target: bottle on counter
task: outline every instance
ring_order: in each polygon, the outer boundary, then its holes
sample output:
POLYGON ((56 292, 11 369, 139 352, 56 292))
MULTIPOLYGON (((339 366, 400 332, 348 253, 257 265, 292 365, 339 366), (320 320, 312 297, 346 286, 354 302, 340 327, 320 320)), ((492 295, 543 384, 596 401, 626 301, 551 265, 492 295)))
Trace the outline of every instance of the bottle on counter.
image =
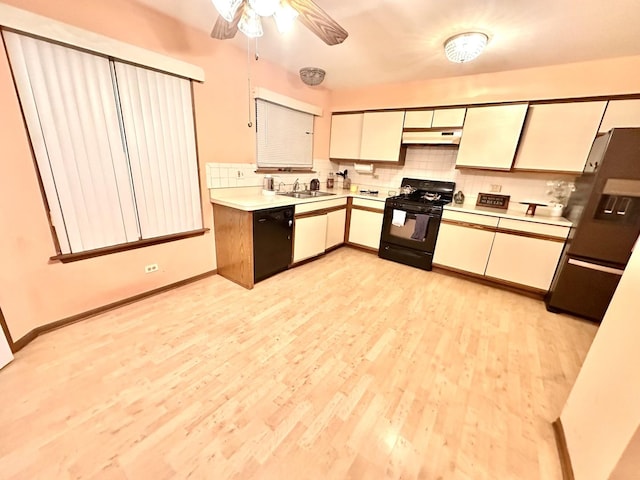
POLYGON ((326 183, 326 188, 329 189, 333 189, 334 187, 334 173, 332 172, 331 171, 328 175, 326 183))

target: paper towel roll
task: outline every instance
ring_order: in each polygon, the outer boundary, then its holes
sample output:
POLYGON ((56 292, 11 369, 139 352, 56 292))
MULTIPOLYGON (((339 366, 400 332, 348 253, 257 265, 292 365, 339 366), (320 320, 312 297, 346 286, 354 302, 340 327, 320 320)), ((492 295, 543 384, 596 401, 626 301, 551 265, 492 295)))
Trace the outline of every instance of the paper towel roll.
POLYGON ((374 169, 374 165, 370 164, 354 163, 354 168, 356 172, 361 173, 369 173, 369 174, 373 173, 374 169))

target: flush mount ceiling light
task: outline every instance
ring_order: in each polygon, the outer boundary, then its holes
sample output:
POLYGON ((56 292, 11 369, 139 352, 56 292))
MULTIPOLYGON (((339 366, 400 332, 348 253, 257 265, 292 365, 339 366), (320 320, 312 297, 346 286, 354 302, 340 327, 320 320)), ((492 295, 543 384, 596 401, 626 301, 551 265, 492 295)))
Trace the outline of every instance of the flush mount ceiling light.
POLYGON ((320 84, 324 79, 326 72, 322 69, 314 67, 303 67, 299 72, 301 80, 307 85, 311 86, 315 86, 320 84))
POLYGON ((472 61, 480 55, 488 42, 488 37, 484 33, 476 32, 468 32, 453 36, 446 41, 444 45, 446 57, 452 62, 457 63, 462 63, 472 61))

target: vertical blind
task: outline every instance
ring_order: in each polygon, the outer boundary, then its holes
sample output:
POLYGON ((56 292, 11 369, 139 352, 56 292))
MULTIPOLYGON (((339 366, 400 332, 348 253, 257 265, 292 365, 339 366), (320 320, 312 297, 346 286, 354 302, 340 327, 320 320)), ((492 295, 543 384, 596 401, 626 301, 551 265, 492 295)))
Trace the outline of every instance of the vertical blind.
POLYGON ((194 130, 189 81, 168 75, 111 61, 106 58, 3 30, 8 53, 61 253, 73 253, 126 243, 141 239, 197 229, 202 227, 194 130))
POLYGON ((257 167, 290 167, 311 168, 313 164, 312 152, 313 148, 313 133, 314 115, 296 110, 261 99, 256 99, 257 158, 257 167))
POLYGON ((124 126, 142 237, 147 238, 202 228, 200 199, 191 97, 190 81, 131 65, 115 62, 115 69, 124 126))

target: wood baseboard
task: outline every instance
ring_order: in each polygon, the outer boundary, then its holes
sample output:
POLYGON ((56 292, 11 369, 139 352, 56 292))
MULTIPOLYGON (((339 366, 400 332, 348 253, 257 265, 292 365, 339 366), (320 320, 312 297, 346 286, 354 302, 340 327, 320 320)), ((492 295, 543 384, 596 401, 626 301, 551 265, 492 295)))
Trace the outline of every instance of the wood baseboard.
POLYGON ((433 270, 440 273, 452 275, 461 278, 465 278, 485 285, 504 289, 513 292, 525 295, 529 297, 541 300, 544 299, 545 291, 539 289, 518 284, 482 275, 480 275, 450 267, 437 264, 433 264, 433 270))
POLYGON ((373 254, 378 255, 378 249, 376 249, 348 242, 344 244, 351 248, 365 252, 373 254))
POLYGON ((552 423, 552 425, 562 471, 563 479, 566 480, 575 480, 565 435, 560 417, 552 423))
POLYGON ((13 353, 17 352, 41 335, 46 333, 80 321, 82 321, 105 312, 145 298, 212 276, 217 274, 217 270, 213 270, 205 273, 146 292, 139 294, 72 316, 44 325, 35 328, 19 339, 14 342, 10 342, 10 346, 13 353))

